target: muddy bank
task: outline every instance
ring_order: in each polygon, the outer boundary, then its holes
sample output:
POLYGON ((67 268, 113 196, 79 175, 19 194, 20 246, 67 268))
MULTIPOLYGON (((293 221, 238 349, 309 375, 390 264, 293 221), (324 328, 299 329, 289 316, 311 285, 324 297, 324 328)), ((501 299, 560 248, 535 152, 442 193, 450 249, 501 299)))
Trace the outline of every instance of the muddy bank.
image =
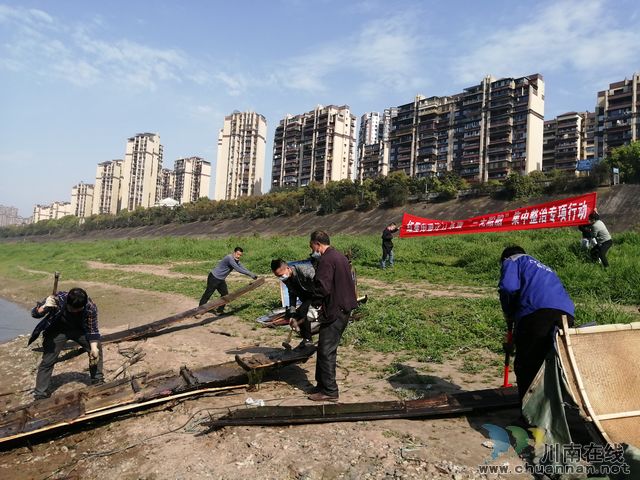
MULTIPOLYGON (((491 452, 481 444, 487 440, 482 424, 489 423, 507 426, 517 418, 519 412, 509 410, 485 416, 424 421, 397 420, 271 428, 263 427, 226 428, 202 436, 202 421, 233 408, 243 408, 247 397, 265 400, 268 405, 291 405, 310 404, 305 393, 314 383, 315 357, 304 364, 282 368, 256 392, 239 391, 222 396, 204 396, 97 423, 92 429, 78 429, 33 443, 30 450, 27 446, 0 453, 0 478, 24 479, 47 478, 198 479, 202 478, 233 479, 243 476, 259 479, 393 478, 487 478, 477 470, 491 452)), ((500 385, 499 358, 487 352, 487 370, 478 374, 464 374, 459 362, 432 364, 402 360, 402 352, 385 354, 340 347, 337 374, 342 402, 415 398, 440 391, 487 388, 500 385)), ((125 359, 118 349, 138 345, 146 356, 131 368, 129 374, 179 369, 182 364, 192 368, 232 360, 235 354, 279 347, 287 331, 257 328, 255 324, 229 315, 187 328, 192 323, 187 319, 174 331, 142 341, 105 346, 105 376, 110 380, 125 359)), ((170 312, 193 307, 193 299, 93 284, 88 287, 101 309, 101 328, 107 333, 128 324, 141 323, 161 318, 170 312)), ((26 336, 0 346, 0 371, 6 380, 5 388, 14 393, 2 396, 3 407, 28 400, 40 354, 25 346, 26 336)), ((58 391, 72 391, 88 383, 88 362, 85 354, 55 366, 53 382, 58 391)), ((4 282, 2 295, 28 299, 47 285, 30 286, 4 282)), ((523 463, 513 453, 500 459, 516 466, 523 463)))

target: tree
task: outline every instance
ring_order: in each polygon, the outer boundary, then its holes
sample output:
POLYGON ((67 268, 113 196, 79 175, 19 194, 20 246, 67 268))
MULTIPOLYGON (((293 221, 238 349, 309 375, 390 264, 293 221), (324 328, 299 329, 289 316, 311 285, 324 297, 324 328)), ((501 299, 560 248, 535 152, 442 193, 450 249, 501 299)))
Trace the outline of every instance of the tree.
POLYGON ((640 141, 636 141, 626 145, 624 145, 613 149, 605 161, 610 170, 615 167, 619 169, 621 182, 630 183, 640 183, 640 141))

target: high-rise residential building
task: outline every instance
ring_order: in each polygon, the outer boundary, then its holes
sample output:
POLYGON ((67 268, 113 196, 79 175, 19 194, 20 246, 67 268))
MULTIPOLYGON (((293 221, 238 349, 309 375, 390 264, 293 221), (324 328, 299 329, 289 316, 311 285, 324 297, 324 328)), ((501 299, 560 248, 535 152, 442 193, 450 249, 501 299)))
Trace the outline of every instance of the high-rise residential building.
POLYGON ((640 140, 640 73, 633 73, 632 78, 610 84, 608 89, 598 93, 595 111, 597 127, 595 133, 595 154, 598 160, 606 157, 612 149, 635 141, 640 140))
POLYGON ((294 116, 289 115, 281 121, 275 131, 273 151, 272 178, 272 187, 305 186, 313 181, 323 184, 328 182, 351 178, 353 173, 356 141, 355 137, 356 119, 347 105, 339 106, 331 105, 324 107, 320 105, 313 110, 306 113, 294 116))
POLYGON ((115 215, 120 209, 122 181, 123 168, 124 160, 115 160, 103 162, 98 164, 94 189, 92 214, 111 214, 115 215))
MULTIPOLYGON (((173 198, 183 204, 197 201, 200 197, 208 197, 210 185, 211 169, 211 163, 199 157, 189 157, 175 160, 174 169, 175 185, 173 194, 173 198)), ((263 147, 262 162, 261 170, 264 170, 264 149, 263 147)))
POLYGON ((131 211, 139 207, 147 208, 153 206, 161 199, 162 189, 162 174, 163 148, 160 142, 160 135, 152 133, 140 133, 128 139, 122 171, 121 201, 120 208, 131 211))
POLYGON ((263 115, 253 112, 237 112, 225 117, 223 127, 219 132, 218 141, 215 190, 214 195, 214 200, 230 200, 245 196, 258 195, 262 193, 264 173, 264 164, 266 144, 266 120, 263 115))
POLYGON ((6 206, 0 205, 0 227, 6 227, 4 226, 23 224, 24 220, 18 213, 18 208, 10 206, 6 206))
POLYGON ((71 201, 71 214, 76 216, 79 218, 84 218, 92 215, 94 192, 94 185, 81 182, 73 187, 72 186, 71 201))
POLYGON ((430 176, 452 171, 472 182, 483 182, 488 180, 505 178, 510 172, 526 173, 542 169, 542 156, 544 101, 544 82, 541 75, 535 74, 524 77, 495 79, 489 76, 484 78, 480 84, 465 88, 463 92, 443 97, 429 97, 417 96, 412 103, 398 106, 397 115, 393 117, 390 138, 390 171, 403 171, 412 176, 430 176))
POLYGON ((547 172, 556 169, 571 175, 579 174, 578 165, 579 160, 593 160, 594 156, 593 138, 595 123, 595 114, 591 112, 569 112, 544 122, 543 149, 543 171, 547 172))
POLYGON ((36 223, 42 221, 53 219, 51 205, 44 205, 38 204, 34 206, 33 213, 33 223, 36 223))
POLYGON ((64 202, 56 201, 49 205, 35 205, 33 212, 33 223, 46 220, 59 219, 65 216, 73 215, 70 202, 64 202))
POLYGON ((365 113, 361 118, 358 141, 358 173, 357 177, 361 181, 367 178, 374 178, 380 175, 387 175, 389 168, 389 136, 391 129, 391 118, 397 114, 397 108, 386 109, 381 117, 378 112, 365 113))
POLYGON ((161 183, 162 187, 161 191, 160 200, 168 198, 174 198, 176 178, 175 172, 169 169, 163 168, 160 173, 161 177, 161 183))

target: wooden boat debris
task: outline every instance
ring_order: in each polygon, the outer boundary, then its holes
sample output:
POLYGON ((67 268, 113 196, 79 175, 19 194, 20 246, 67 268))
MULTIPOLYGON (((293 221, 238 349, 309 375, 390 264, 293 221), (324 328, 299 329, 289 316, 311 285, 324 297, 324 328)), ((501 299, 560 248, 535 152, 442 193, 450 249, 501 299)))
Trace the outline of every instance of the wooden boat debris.
POLYGON ((235 410, 224 416, 206 423, 211 431, 218 428, 229 426, 260 425, 264 426, 277 425, 307 424, 392 419, 430 418, 468 414, 483 411, 519 407, 517 388, 510 387, 472 391, 459 392, 447 394, 443 393, 417 400, 368 402, 360 403, 329 403, 313 405, 278 406, 268 406, 256 408, 235 410))
POLYGON ((121 331, 103 335, 101 340, 103 344, 134 340, 144 338, 165 328, 183 319, 206 313, 214 309, 227 304, 256 289, 265 283, 265 278, 259 278, 246 286, 206 304, 188 310, 154 322, 121 331))
MULTIPOLYGON (((55 394, 49 399, 40 400, 0 413, 0 446, 39 434, 49 433, 100 418, 129 412, 157 404, 200 394, 223 391, 233 388, 244 388, 251 379, 250 373, 233 360, 225 363, 193 369, 183 366, 178 372, 168 371, 152 374, 142 374, 69 393, 55 394)), ((257 360, 244 360, 254 365, 254 369, 265 373, 279 366, 289 365, 305 361, 314 353, 315 349, 294 350, 290 351, 282 349, 259 355, 257 360)))

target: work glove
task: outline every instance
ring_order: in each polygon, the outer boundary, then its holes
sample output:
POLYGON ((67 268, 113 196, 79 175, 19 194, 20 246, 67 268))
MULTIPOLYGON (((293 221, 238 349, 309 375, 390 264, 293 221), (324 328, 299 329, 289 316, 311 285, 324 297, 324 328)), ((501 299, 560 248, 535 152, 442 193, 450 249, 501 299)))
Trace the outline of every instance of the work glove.
POLYGON ((43 307, 48 308, 58 308, 57 299, 54 295, 51 295, 46 298, 44 305, 43 303, 43 307))
POLYGON ((503 352, 508 355, 513 356, 515 352, 514 342, 504 342, 503 345, 503 352))
POLYGON ((311 322, 317 321, 319 317, 320 313, 320 308, 318 307, 310 306, 307 312, 307 319, 311 322))
POLYGON ((93 341, 91 342, 90 343, 90 350, 89 355, 90 365, 95 365, 98 363, 99 355, 98 341, 93 341))

